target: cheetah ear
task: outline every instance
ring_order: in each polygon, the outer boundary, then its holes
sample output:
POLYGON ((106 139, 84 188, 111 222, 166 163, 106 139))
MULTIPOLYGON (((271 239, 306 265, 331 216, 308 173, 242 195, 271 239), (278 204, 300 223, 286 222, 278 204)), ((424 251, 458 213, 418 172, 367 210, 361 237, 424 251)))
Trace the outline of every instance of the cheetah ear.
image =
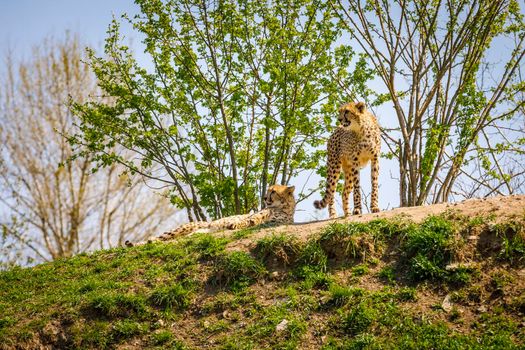
POLYGON ((359 111, 360 113, 364 113, 365 109, 365 105, 364 102, 358 102, 356 105, 356 107, 359 111))
POLYGON ((293 194, 295 189, 295 186, 290 186, 287 188, 287 192, 290 192, 288 193, 293 194))

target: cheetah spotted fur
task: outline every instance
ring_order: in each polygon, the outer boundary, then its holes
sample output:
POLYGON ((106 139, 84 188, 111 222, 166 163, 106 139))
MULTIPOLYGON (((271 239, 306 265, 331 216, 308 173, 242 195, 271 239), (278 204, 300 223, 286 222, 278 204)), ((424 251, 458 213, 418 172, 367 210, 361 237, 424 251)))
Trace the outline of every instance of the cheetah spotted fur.
MULTIPOLYGON (((181 236, 188 235, 198 232, 214 232, 226 229, 232 230, 241 229, 265 223, 278 224, 292 224, 295 210, 294 186, 273 185, 268 188, 265 196, 263 197, 266 207, 258 212, 253 214, 237 215, 223 218, 210 222, 201 221, 199 222, 190 222, 179 227, 147 241, 147 242, 160 241, 169 241, 181 236)), ((127 240, 125 246, 132 246, 137 245, 127 240)), ((147 243, 143 242, 138 245, 147 243)))
POLYGON ((342 198, 345 217, 349 215, 348 203, 350 193, 353 189, 354 208, 353 215, 359 215, 362 211, 359 171, 371 161, 371 177, 372 183, 371 212, 379 212, 378 201, 378 182, 380 147, 381 140, 379 125, 374 115, 367 110, 363 102, 343 104, 339 109, 338 120, 341 124, 330 136, 327 146, 328 159, 327 166, 327 184, 325 194, 323 198, 314 202, 315 208, 320 209, 324 208, 328 205, 330 218, 336 218, 334 203, 334 194, 341 170, 344 172, 345 182, 342 198))

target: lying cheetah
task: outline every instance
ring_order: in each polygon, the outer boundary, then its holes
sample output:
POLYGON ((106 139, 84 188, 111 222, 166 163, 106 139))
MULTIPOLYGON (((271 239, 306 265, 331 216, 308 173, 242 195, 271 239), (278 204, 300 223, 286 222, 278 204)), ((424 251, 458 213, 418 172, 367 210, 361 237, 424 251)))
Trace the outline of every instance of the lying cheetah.
MULTIPOLYGON (((267 207, 256 213, 252 214, 239 215, 222 218, 211 222, 199 221, 201 222, 190 222, 152 239, 147 242, 158 241, 168 241, 184 235, 189 235, 197 231, 202 232, 214 232, 225 229, 235 230, 245 228, 265 223, 284 224, 292 224, 295 210, 294 186, 289 187, 282 185, 271 185, 268 189, 263 199, 267 207)), ((125 241, 126 246, 131 246, 136 245, 129 241, 125 241)))
POLYGON ((359 215, 362 211, 359 170, 367 165, 371 161, 372 192, 371 197, 371 212, 379 212, 378 201, 378 181, 380 146, 380 130, 376 118, 365 107, 363 102, 356 103, 352 102, 342 105, 339 109, 339 121, 342 126, 338 126, 329 139, 327 147, 328 154, 327 173, 327 185, 325 194, 322 200, 316 200, 313 205, 318 209, 324 208, 328 204, 330 218, 336 218, 334 203, 334 193, 342 167, 345 175, 345 184, 342 198, 345 217, 349 215, 348 206, 348 201, 350 193, 353 188, 354 206, 353 214, 359 215))

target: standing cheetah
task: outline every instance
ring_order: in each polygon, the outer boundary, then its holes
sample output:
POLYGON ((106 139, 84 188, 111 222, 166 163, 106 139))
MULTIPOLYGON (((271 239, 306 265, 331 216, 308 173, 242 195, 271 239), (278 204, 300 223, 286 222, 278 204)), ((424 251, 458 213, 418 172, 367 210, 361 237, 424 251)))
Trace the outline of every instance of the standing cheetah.
POLYGON ((380 147, 380 130, 376 118, 365 107, 363 102, 343 104, 339 109, 339 121, 341 126, 337 127, 329 139, 327 147, 328 156, 327 171, 327 185, 325 194, 322 200, 316 200, 313 205, 318 209, 324 208, 328 204, 330 218, 336 218, 334 203, 334 193, 342 167, 345 175, 345 184, 342 198, 345 217, 349 215, 348 204, 349 195, 353 188, 354 206, 353 214, 359 215, 362 211, 359 170, 367 165, 371 161, 372 192, 371 197, 371 209, 374 213, 379 211, 378 202, 378 182, 380 147))

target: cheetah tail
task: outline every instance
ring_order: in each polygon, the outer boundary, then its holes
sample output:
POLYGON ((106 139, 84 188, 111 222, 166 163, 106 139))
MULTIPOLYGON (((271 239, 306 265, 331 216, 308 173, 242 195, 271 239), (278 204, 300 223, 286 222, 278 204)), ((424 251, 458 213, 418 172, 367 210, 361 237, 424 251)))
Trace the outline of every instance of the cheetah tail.
POLYGON ((315 200, 314 203, 314 207, 317 209, 322 209, 326 207, 327 205, 327 200, 326 196, 321 200, 315 200))
POLYGON ((188 235, 194 232, 199 229, 204 228, 209 226, 209 222, 203 221, 196 222, 191 222, 183 225, 171 231, 166 232, 159 236, 154 239, 155 240, 165 241, 174 239, 178 237, 188 235))
POLYGON ((162 234, 156 237, 148 239, 146 242, 137 243, 133 243, 127 240, 125 243, 125 246, 130 247, 144 244, 149 243, 156 241, 166 241, 174 239, 178 237, 190 234, 199 229, 208 226, 208 222, 203 221, 201 222, 192 222, 182 225, 175 229, 170 231, 165 232, 162 234))

